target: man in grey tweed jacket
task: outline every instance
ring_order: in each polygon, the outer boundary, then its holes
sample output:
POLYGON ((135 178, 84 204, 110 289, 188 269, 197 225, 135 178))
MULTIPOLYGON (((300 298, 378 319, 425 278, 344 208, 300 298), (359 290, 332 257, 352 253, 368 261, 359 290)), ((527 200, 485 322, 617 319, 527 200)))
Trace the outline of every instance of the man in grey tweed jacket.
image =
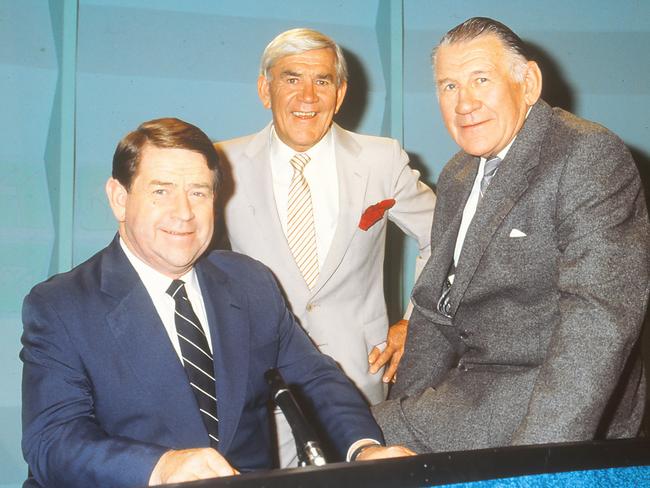
POLYGON ((639 348, 639 335, 648 299, 650 234, 647 209, 637 168, 622 141, 608 130, 541 101, 541 71, 527 56, 522 42, 508 27, 490 19, 472 18, 447 33, 433 55, 441 113, 449 131, 462 150, 448 162, 437 183, 438 200, 432 230, 432 254, 413 291, 414 306, 404 356, 389 400, 373 408, 388 443, 401 443, 419 452, 462 450, 502 446, 636 436, 643 415, 645 384, 639 348))

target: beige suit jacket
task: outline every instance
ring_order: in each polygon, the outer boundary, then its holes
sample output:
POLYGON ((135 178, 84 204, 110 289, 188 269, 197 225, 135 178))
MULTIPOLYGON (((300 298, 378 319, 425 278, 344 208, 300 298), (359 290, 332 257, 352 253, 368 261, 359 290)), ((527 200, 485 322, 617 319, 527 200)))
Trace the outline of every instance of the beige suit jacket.
POLYGON ((217 144, 217 148, 231 173, 232 193, 225 204, 225 222, 232 249, 258 259, 272 269, 283 289, 292 310, 319 349, 334 358, 372 404, 385 398, 380 373, 369 375, 367 355, 373 347, 385 340, 389 326, 384 296, 383 264, 384 260, 387 220, 391 220, 406 233, 417 240, 420 252, 419 260, 423 265, 430 252, 430 233, 435 197, 431 189, 419 180, 419 173, 409 166, 407 156, 396 140, 356 134, 332 125, 339 187, 339 210, 338 223, 331 246, 322 266, 318 281, 313 289, 309 290, 293 258, 280 222, 273 193, 269 155, 271 124, 258 133, 217 144), (393 197, 397 202, 382 218, 366 231, 359 228, 360 217, 369 206, 393 197))

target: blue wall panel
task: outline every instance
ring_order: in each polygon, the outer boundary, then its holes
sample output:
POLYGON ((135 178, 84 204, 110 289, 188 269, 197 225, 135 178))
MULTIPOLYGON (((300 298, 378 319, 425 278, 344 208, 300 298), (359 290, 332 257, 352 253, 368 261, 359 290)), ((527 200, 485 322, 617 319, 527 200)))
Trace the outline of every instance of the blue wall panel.
POLYGON ((281 31, 298 26, 309 26, 323 31, 334 37, 349 54, 352 75, 350 92, 354 105, 346 104, 342 115, 347 126, 367 133, 380 133, 384 116, 386 86, 375 26, 379 2, 375 0, 341 2, 325 10, 320 4, 294 0, 277 2, 186 2, 80 1, 77 108, 76 195, 74 235, 74 262, 79 263, 106 244, 116 230, 103 193, 103 185, 110 172, 110 163, 116 143, 123 134, 145 120, 163 116, 178 116, 199 126, 214 139, 230 138, 260 130, 270 119, 270 113, 263 108, 257 97, 256 82, 260 55, 267 43, 281 31))
POLYGON ((57 78, 57 61, 48 3, 42 1, 2 2, 0 6, 0 123, 1 142, 0 147, 0 207, 2 214, 0 225, 0 333, 0 453, 0 487, 18 487, 25 477, 26 469, 20 450, 20 388, 21 366, 18 357, 22 327, 20 313, 22 299, 33 285, 47 277, 54 239, 54 235, 45 157, 57 78))
POLYGON ((431 50, 446 31, 472 16, 488 16, 501 21, 509 26, 531 45, 540 57, 544 78, 544 97, 551 102, 612 129, 633 149, 638 163, 647 167, 650 156, 650 130, 647 115, 650 111, 650 68, 647 51, 650 41, 650 2, 635 0, 616 2, 590 0, 530 2, 506 0, 497 3, 486 0, 404 0, 405 100, 405 146, 419 157, 430 172, 430 181, 434 182, 445 163, 458 149, 448 135, 441 121, 434 91, 430 60, 431 50))
MULTIPOLYGON (((414 163, 432 184, 456 147, 442 125, 433 88, 429 52, 445 31, 472 15, 485 15, 503 20, 539 51, 545 74, 545 96, 572 111, 610 127, 628 143, 642 167, 650 167, 650 66, 646 49, 650 42, 650 2, 593 0, 531 2, 479 0, 341 0, 334 2, 295 0, 79 0, 0 0, 0 169, 0 205, 4 217, 0 226, 0 351, 0 488, 17 488, 26 472, 20 453, 20 375, 19 348, 21 299, 33 285, 70 263, 79 263, 106 244, 117 228, 105 199, 103 185, 110 173, 112 153, 119 138, 142 121, 161 116, 179 116, 202 127, 215 140, 256 132, 271 119, 256 97, 256 82, 259 58, 264 47, 278 32, 301 25, 316 28, 334 37, 346 51, 351 70, 349 94, 338 120, 350 130, 401 137, 414 163)), ((413 248, 399 244, 389 252, 413 256, 413 248)), ((403 272, 407 295, 412 273, 408 268, 403 272)), ((390 276, 401 273, 398 265, 390 276)))

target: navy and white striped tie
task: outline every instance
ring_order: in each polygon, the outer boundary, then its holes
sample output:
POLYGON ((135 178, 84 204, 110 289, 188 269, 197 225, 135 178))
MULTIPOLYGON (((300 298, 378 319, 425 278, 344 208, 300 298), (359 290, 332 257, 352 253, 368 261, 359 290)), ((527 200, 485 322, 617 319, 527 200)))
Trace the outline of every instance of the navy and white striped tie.
POLYGON ((180 280, 174 280, 166 292, 175 300, 175 324, 180 346, 183 365, 196 398, 203 421, 207 429, 211 446, 217 448, 219 442, 218 435, 218 425, 216 391, 214 373, 213 359, 205 333, 195 313, 187 296, 184 282, 180 280))

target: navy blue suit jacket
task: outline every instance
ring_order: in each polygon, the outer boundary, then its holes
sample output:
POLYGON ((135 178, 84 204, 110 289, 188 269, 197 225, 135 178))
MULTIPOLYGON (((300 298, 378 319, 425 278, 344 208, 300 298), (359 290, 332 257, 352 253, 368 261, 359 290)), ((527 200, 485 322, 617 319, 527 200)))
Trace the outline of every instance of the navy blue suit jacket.
MULTIPOLYGON (((76 487, 145 486, 158 458, 167 450, 209 446, 208 436, 183 368, 144 286, 115 239, 108 247, 78 267, 36 286, 25 299, 23 314, 23 451, 33 477, 27 483, 31 485, 76 487)), ((381 439, 381 434, 360 396, 330 358, 316 350, 288 310, 271 273, 261 264, 242 255, 221 251, 200 259, 195 266, 205 303, 214 354, 220 442, 219 450, 234 467, 242 471, 271 468, 268 410, 269 389, 264 380, 265 370, 277 366, 288 383, 296 386, 316 407, 320 423, 342 455, 355 440, 367 437, 381 439)))

